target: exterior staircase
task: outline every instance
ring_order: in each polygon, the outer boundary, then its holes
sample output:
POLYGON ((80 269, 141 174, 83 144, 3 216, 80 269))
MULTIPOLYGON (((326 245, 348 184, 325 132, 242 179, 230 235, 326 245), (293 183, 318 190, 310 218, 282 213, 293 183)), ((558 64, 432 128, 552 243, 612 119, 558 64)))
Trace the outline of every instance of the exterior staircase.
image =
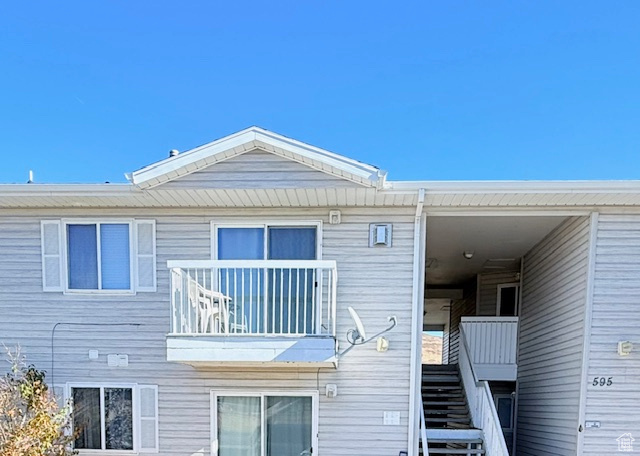
MULTIPOLYGON (((482 432, 473 427, 465 392, 461 380, 457 364, 449 365, 424 365, 422 375, 422 397, 425 414, 429 455, 447 456, 452 455, 476 456, 484 455, 482 432)), ((422 454, 422 446, 419 453, 422 454)))

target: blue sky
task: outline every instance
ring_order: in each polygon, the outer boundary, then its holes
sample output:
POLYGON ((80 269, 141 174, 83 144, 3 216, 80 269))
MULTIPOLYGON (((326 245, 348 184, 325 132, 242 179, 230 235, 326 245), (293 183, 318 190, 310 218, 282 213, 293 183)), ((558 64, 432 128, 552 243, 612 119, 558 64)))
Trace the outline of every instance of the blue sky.
POLYGON ((169 149, 187 150, 253 124, 387 169, 391 179, 616 179, 640 177, 640 1, 431 1, 409 2, 344 1, 107 1, 99 2, 5 2, 0 19, 0 145, 3 149, 0 182, 25 182, 29 168, 34 170, 37 182, 124 182, 123 174, 165 157, 169 149))

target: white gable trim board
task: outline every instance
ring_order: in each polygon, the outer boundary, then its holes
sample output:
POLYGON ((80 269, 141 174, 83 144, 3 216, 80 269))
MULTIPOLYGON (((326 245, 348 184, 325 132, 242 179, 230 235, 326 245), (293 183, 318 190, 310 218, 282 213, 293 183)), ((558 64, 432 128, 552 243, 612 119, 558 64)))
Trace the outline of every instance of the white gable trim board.
POLYGON ((150 188, 175 179, 203 168, 255 149, 260 149, 298 162, 318 170, 367 186, 382 187, 385 174, 376 168, 282 136, 255 127, 248 129, 170 158, 144 168, 131 174, 130 181, 141 188, 150 188))

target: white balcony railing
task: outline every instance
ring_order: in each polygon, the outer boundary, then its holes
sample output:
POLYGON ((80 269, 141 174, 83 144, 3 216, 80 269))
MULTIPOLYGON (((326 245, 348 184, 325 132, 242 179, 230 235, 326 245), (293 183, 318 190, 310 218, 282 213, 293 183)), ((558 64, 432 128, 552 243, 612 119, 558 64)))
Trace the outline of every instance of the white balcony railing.
POLYGON ((460 333, 459 356, 459 367, 472 421, 474 427, 482 430, 486 455, 495 456, 509 456, 509 452, 490 389, 488 381, 479 379, 474 366, 471 361, 471 352, 466 332, 466 328, 462 326, 460 333))
POLYGON ((476 373, 481 380, 496 380, 515 381, 517 373, 517 351, 518 317, 462 317, 461 326, 466 334, 469 351, 470 361, 473 365, 476 373))
POLYGON ((169 261, 168 266, 171 271, 171 335, 248 336, 336 336, 336 324, 337 267, 335 261, 317 260, 195 260, 191 261, 169 261))

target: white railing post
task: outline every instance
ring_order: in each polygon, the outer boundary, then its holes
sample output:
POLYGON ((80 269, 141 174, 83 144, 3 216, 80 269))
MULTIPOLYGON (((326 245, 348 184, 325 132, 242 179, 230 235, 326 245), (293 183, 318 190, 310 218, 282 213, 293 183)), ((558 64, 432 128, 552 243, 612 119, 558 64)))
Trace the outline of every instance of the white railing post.
POLYGON ((170 333, 176 333, 178 328, 177 323, 177 318, 178 312, 176 306, 176 294, 180 291, 180 287, 178 285, 178 278, 179 274, 178 270, 174 268, 170 270, 171 274, 171 294, 170 298, 171 304, 171 320, 170 333))
POLYGON ((428 456, 429 454, 428 444, 427 431, 425 416, 424 402, 421 399, 420 404, 421 404, 420 427, 420 439, 422 442, 423 455, 428 456))
POLYGON ((337 286, 338 278, 337 267, 334 267, 332 270, 331 296, 332 304, 332 336, 336 338, 337 332, 337 286))

